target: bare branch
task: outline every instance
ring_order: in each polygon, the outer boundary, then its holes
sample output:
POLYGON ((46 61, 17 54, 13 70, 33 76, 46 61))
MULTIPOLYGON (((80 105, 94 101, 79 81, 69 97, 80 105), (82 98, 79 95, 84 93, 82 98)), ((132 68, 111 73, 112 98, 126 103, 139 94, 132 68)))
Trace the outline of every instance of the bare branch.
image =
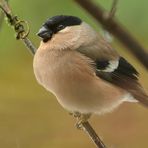
POLYGON ((98 148, 107 148, 103 142, 96 133, 88 121, 86 122, 82 122, 82 128, 90 137, 96 146, 98 148))
POLYGON ((8 0, 0 0, 0 6, 3 10, 9 14, 11 13, 11 10, 8 4, 8 0))
POLYGON ((113 18, 115 15, 117 8, 117 6, 118 0, 113 0, 112 6, 108 16, 109 18, 113 18))
POLYGON ((130 50, 143 65, 148 69, 148 54, 144 48, 142 46, 127 30, 114 18, 112 18, 106 19, 105 15, 106 13, 107 12, 98 5, 96 6, 92 1, 88 0, 73 0, 76 2, 82 7, 90 13, 102 26, 105 29, 111 33, 125 46, 130 50))
POLYGON ((11 10, 9 6, 7 1, 5 0, 0 0, 0 7, 8 19, 9 22, 11 26, 13 26, 14 29, 17 35, 16 36, 17 39, 21 39, 29 50, 30 50, 32 54, 35 54, 36 49, 32 43, 28 38, 27 35, 28 37, 29 31, 29 27, 27 22, 25 21, 19 20, 18 17, 13 15, 11 10), (27 25, 27 29, 28 29, 26 32, 24 25, 25 24, 27 25))
MULTIPOLYGON (((0 28, 1 30, 4 18, 4 14, 2 13, 0 13, 0 28)), ((0 1, 0 5, 2 2, 3 1, 0 1)), ((9 1, 7 0, 6 0, 7 2, 9 1)))
POLYGON ((93 143, 94 143, 97 148, 107 148, 103 142, 96 133, 94 129, 92 127, 88 121, 88 120, 91 116, 91 114, 82 114, 78 112, 73 112, 75 113, 71 113, 69 114, 74 116, 72 117, 75 117, 77 120, 76 126, 77 128, 82 130, 86 132, 91 139, 93 143))

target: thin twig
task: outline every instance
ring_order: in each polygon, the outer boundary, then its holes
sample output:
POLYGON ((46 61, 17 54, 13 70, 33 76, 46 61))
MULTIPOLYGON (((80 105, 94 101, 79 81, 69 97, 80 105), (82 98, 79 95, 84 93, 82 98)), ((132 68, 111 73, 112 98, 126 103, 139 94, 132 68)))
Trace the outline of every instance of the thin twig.
MULTIPOLYGON (((1 12, 0 15, 0 28, 1 30, 2 26, 4 18, 4 13, 1 12)), ((6 0, 7 2, 9 1, 7 0, 6 0)))
POLYGON ((107 18, 107 20, 105 16, 106 12, 103 8, 98 5, 97 6, 91 1, 93 0, 73 0, 76 2, 82 7, 90 13, 103 27, 104 28, 111 33, 125 46, 131 51, 144 66, 148 69, 148 54, 144 48, 142 46, 127 30, 114 18, 107 18))
POLYGON ((92 127, 88 121, 86 122, 82 122, 81 125, 82 123, 82 128, 90 137, 96 146, 98 148, 107 148, 103 142, 96 133, 94 129, 92 127))
POLYGON ((8 0, 0 0, 0 5, 1 9, 4 9, 2 10, 9 14, 11 14, 11 10, 8 4, 8 0))
MULTIPOLYGON (((107 18, 105 19, 109 19, 114 17, 117 10, 117 8, 118 0, 113 0, 110 11, 105 13, 104 16, 105 17, 107 18)), ((113 36, 111 36, 111 35, 107 30, 103 29, 102 28, 103 34, 103 36, 110 44, 113 40, 113 36)))
POLYGON ((91 116, 91 114, 82 114, 78 112, 74 112, 76 113, 71 113, 69 114, 74 116, 72 117, 75 117, 77 120, 76 126, 77 128, 82 130, 85 131, 97 148, 107 148, 104 143, 101 139, 97 134, 88 121, 88 120, 91 116))
POLYGON ((24 43, 31 53, 34 55, 36 50, 37 50, 30 40, 27 38, 25 38, 23 39, 24 43))
POLYGON ((21 39, 29 50, 30 50, 33 55, 35 54, 36 49, 32 42, 28 39, 29 29, 27 22, 19 20, 20 19, 16 18, 18 17, 13 15, 11 10, 9 6, 7 1, 5 0, 0 0, 0 7, 6 16, 10 24, 11 25, 12 25, 14 29, 17 34, 16 38, 19 39, 21 39), (28 30, 26 33, 25 28, 23 24, 26 24, 28 28, 28 30))
POLYGON ((113 18, 115 15, 117 8, 117 6, 118 0, 113 0, 112 6, 108 16, 109 18, 113 18))

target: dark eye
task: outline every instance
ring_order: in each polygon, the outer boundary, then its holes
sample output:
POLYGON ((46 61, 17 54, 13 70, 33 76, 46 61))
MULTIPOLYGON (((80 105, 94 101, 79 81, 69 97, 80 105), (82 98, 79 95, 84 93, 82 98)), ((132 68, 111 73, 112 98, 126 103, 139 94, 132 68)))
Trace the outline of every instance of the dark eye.
POLYGON ((66 27, 64 25, 60 25, 56 27, 58 28, 57 29, 58 31, 64 29, 66 27))

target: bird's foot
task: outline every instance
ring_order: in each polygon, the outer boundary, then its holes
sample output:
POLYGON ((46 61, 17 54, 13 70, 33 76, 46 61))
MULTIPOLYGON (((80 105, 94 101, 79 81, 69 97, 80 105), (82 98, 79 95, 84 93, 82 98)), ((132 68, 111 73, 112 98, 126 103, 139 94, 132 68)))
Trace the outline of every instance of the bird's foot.
POLYGON ((75 125, 77 129, 82 129, 82 124, 86 122, 87 122, 91 115, 92 114, 82 114, 78 112, 74 112, 76 113, 71 113, 71 115, 73 115, 77 120, 77 121, 76 125, 75 125))

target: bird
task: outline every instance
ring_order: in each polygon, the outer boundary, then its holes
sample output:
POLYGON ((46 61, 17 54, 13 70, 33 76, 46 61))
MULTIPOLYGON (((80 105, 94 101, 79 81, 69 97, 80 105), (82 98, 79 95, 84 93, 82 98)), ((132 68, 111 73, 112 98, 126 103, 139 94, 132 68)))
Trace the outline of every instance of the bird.
POLYGON ((54 94, 61 106, 69 112, 75 115, 80 117, 81 121, 84 122, 88 120, 92 114, 101 115, 112 111, 124 102, 138 102, 148 108, 148 96, 143 88, 139 82, 139 74, 137 70, 123 57, 113 48, 109 42, 98 33, 87 23, 78 17, 69 15, 57 15, 52 17, 51 17, 45 21, 39 30, 37 34, 41 39, 40 45, 35 54, 33 61, 33 67, 35 76, 39 84, 43 86, 46 90, 54 94))

